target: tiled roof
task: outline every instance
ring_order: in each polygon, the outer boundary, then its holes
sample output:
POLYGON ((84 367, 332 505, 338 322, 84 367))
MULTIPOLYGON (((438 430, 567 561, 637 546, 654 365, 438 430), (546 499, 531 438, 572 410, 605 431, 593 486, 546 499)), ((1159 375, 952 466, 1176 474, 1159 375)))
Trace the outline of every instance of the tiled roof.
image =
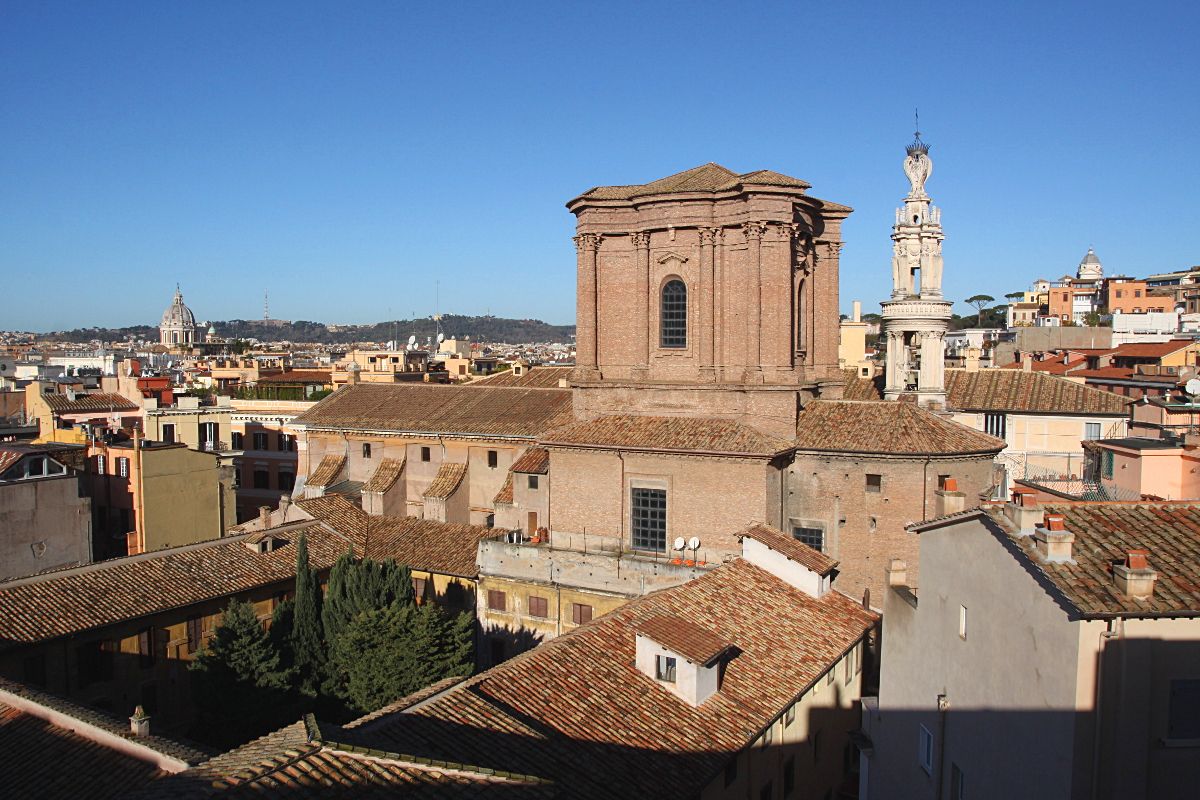
POLYGON ((1172 616, 1200 614, 1200 503, 1074 503, 1043 505, 1044 511, 1064 515, 1066 529, 1075 535, 1072 551, 1073 562, 1052 563, 1044 562, 1034 550, 1032 536, 1014 536, 1013 527, 998 508, 990 516, 1007 531, 1020 556, 1026 563, 1049 579, 1061 595, 1079 614, 1086 616, 1172 616), (1127 551, 1133 549, 1149 550, 1148 565, 1159 574, 1151 599, 1139 600, 1125 595, 1113 584, 1112 563, 1124 561, 1127 551))
POLYGON ((482 526, 448 523, 411 517, 375 516, 370 519, 366 552, 368 557, 378 560, 393 559, 412 568, 450 575, 472 578, 478 576, 477 547, 479 541, 497 534, 497 530, 482 526))
MULTIPOLYGON (((1135 371, 1130 367, 1115 367, 1109 366, 1095 369, 1077 370, 1072 373, 1073 377, 1096 378, 1132 379, 1135 371)), ((1171 380, 1176 380, 1176 376, 1169 376, 1171 380)))
POLYGON ((168 774, 153 763, 134 757, 28 712, 0 702, 0 750, 3 762, 0 772, 6 796, 17 798, 116 798, 125 797, 129 791, 168 774))
POLYGON ((17 450, 5 448, 0 448, 0 473, 2 473, 10 467, 18 462, 31 452, 27 450, 17 450))
POLYGON ((541 443, 556 446, 573 446, 690 452, 697 451, 747 455, 769 456, 790 449, 793 445, 785 440, 770 436, 731 420, 715 418, 669 417, 630 415, 611 415, 566 425, 543 435, 541 443))
POLYGON ((883 400, 884 395, 885 377, 880 375, 869 378, 862 378, 856 369, 847 369, 843 371, 845 375, 845 382, 843 394, 843 399, 850 400, 883 400))
POLYGON ((648 637, 660 645, 682 656, 689 661, 706 666, 733 647, 731 643, 703 627, 683 618, 667 615, 658 615, 645 620, 638 624, 635 629, 638 633, 648 637))
POLYGON ((1164 342, 1142 343, 1128 343, 1119 346, 1112 351, 1113 358, 1131 357, 1140 358, 1160 358, 1196 344, 1196 341, 1189 339, 1175 339, 1164 342))
MULTIPOLYGON (((326 733, 310 717, 221 755, 189 771, 156 782, 132 797, 189 800, 196 798, 232 798, 366 800, 399 797, 442 799, 507 797, 505 789, 522 797, 540 798, 553 796, 550 787, 539 786, 536 779, 510 775, 483 774, 460 764, 425 764, 405 754, 363 750, 329 741, 326 733)), ((336 727, 328 732, 337 735, 336 727)))
POLYGON ((748 537, 761 543, 821 576, 829 574, 839 563, 826 555, 773 527, 761 524, 756 524, 739 534, 739 538, 748 537))
POLYGON ((838 591, 816 599, 744 560, 737 558, 686 584, 647 595, 468 680, 404 712, 380 717, 343 732, 361 745, 543 776, 579 798, 640 797, 696 797, 724 766, 730 755, 742 749, 822 676, 878 619, 838 591), (663 616, 689 620, 737 649, 725 667, 720 690, 699 706, 689 705, 639 671, 634 664, 636 630, 652 619, 663 616))
POLYGON ((527 450, 512 464, 510 471, 516 473, 541 474, 547 474, 549 469, 549 452, 543 447, 532 447, 527 450))
POLYGON ((995 453, 1005 446, 1004 441, 979 432, 908 403, 891 401, 816 400, 805 406, 799 415, 796 448, 803 450, 913 456, 922 455, 949 455, 995 453))
POLYGON ((582 194, 579 199, 614 200, 625 200, 647 195, 689 192, 713 192, 733 190, 745 183, 773 185, 802 190, 809 188, 811 184, 768 170, 760 170, 740 175, 720 165, 711 162, 706 164, 641 185, 609 186, 596 187, 582 194))
POLYGON ((364 485, 361 491, 368 492, 386 493, 395 483, 402 473, 405 465, 405 459, 384 458, 372 476, 364 485))
POLYGON ((948 369, 945 374, 948 408, 955 410, 980 411, 1002 411, 1026 413, 1126 415, 1129 399, 1115 394, 1043 373, 1011 370, 981 370, 972 372, 958 369, 948 369))
POLYGON ((333 495, 326 496, 312 498, 296 501, 295 505, 302 509, 308 516, 331 527, 344 538, 353 541, 357 549, 364 545, 366 526, 369 516, 360 507, 343 496, 333 495))
MULTIPOLYGON (((1073 369, 1086 362, 1086 358, 1079 358, 1071 359, 1069 354, 1062 354, 1039 360, 1031 360, 1030 365, 1030 371, 1056 375, 1075 374, 1073 369)), ((999 367, 1000 369, 1023 370, 1023 364, 1019 361, 999 367)))
POLYGON ((307 485, 315 487, 328 487, 337 481, 348 459, 345 455, 335 455, 331 454, 324 456, 319 464, 306 481, 307 485))
POLYGON ((513 476, 511 472, 506 475, 505 482, 500 490, 493 499, 493 504, 512 504, 514 500, 513 493, 513 476))
POLYGON ((313 521, 280 528, 277 536, 288 544, 263 554, 252 550, 243 543, 244 535, 152 552, 0 583, 0 648, 45 640, 78 633, 172 609, 221 598, 294 578, 295 542, 302 531, 307 533, 311 565, 317 570, 328 569, 352 544, 358 552, 364 542, 334 532, 333 527, 313 521))
POLYGON ((505 387, 539 389, 560 389, 560 381, 569 380, 574 367, 548 366, 529 367, 521 376, 515 375, 512 370, 508 370, 484 377, 467 385, 468 387, 483 388, 505 387))
POLYGON ((65 394, 46 394, 42 396, 48 407, 55 413, 73 413, 119 411, 136 411, 140 407, 123 396, 115 393, 97 393, 88 395, 77 395, 73 401, 65 394))
POLYGON ((475 386, 448 386, 421 384, 359 384, 341 388, 294 419, 291 424, 343 430, 375 430, 435 434, 466 434, 530 438, 551 427, 569 421, 571 417, 571 391, 566 389, 554 390, 475 386))
POLYGON ((263 376, 258 379, 257 383, 292 384, 332 384, 331 370, 290 370, 286 372, 263 376))
POLYGON ((424 498, 444 499, 451 496, 461 483, 466 473, 466 464, 448 462, 444 462, 440 467, 435 477, 424 494, 424 498))

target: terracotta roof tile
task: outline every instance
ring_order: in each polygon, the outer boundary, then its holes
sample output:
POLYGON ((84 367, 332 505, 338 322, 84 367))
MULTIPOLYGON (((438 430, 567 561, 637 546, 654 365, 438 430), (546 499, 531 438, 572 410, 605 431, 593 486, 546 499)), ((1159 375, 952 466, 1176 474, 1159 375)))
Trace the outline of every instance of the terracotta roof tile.
POLYGON ((511 504, 514 502, 513 491, 513 476, 511 472, 506 475, 505 482, 500 490, 495 496, 493 501, 494 505, 499 504, 511 504))
POLYGON ((641 185, 608 186, 596 187, 582 194, 578 199, 613 200, 626 200, 649 195, 690 192, 714 192, 735 190, 745 183, 786 187, 803 191, 811 186, 807 182, 768 170, 760 170, 740 175, 720 165, 712 162, 641 185))
POLYGON ((949 455, 999 452, 1006 444, 1002 441, 905 402, 878 401, 816 400, 805 406, 799 416, 796 447, 802 450, 880 454, 887 455, 949 455))
POLYGON ((1045 512, 1064 515, 1066 529, 1075 535, 1072 551, 1073 562, 1047 563, 1035 552, 1031 536, 1018 536, 1000 509, 992 509, 991 517, 1008 533, 1022 560, 1048 578, 1077 612, 1085 616, 1175 616, 1200 614, 1200 503, 1073 503, 1044 505, 1045 512), (1124 561, 1127 551, 1133 549, 1149 550, 1148 565, 1159 573, 1152 597, 1145 600, 1130 598, 1117 589, 1112 574, 1112 563, 1124 561))
POLYGON ((540 442, 554 446, 572 446, 689 452, 696 451, 745 455, 768 456, 791 449, 792 444, 785 440, 770 436, 731 420, 715 418, 669 417, 630 415, 610 415, 563 426, 544 435, 540 442))
POLYGON ((42 396, 48 407, 55 413, 73 413, 119 411, 137 411, 139 406, 123 396, 115 393, 96 393, 88 395, 77 395, 73 401, 64 394, 47 394, 42 396))
POLYGON ((1013 370, 981 370, 974 372, 958 369, 948 369, 945 374, 947 390, 947 406, 953 410, 1022 412, 1027 413, 1123 415, 1127 414, 1128 398, 1044 373, 1013 370))
POLYGON ((733 646, 730 642, 701 626, 680 617, 668 615, 657 615, 638 623, 635 627, 636 632, 648 637, 660 645, 682 656, 689 661, 706 667, 733 646))
POLYGON ((478 576, 477 549, 478 541, 499 534, 496 529, 480 526, 448 523, 411 517, 371 516, 366 552, 368 557, 379 560, 392 558, 415 569, 471 578, 478 576))
POLYGON ((541 474, 547 474, 549 469, 549 452, 543 447, 531 447, 522 454, 510 467, 510 471, 516 473, 541 474))
POLYGON ((440 467, 434 479, 424 493, 424 498, 443 499, 450 497, 460 485, 466 473, 467 468, 465 464, 449 462, 445 462, 440 467))
POLYGON ((476 386, 448 386, 417 384, 360 384, 343 387, 291 421, 293 425, 342 430, 377 430, 418 433, 467 434, 530 438, 551 427, 569 421, 571 417, 571 391, 564 389, 555 390, 476 386))
POLYGON ((1196 341, 1189 339, 1175 339, 1164 342, 1129 343, 1118 346, 1111 352, 1114 358, 1130 357, 1139 358, 1161 358, 1176 352, 1187 347, 1195 345, 1196 341))
POLYGON ((481 378, 466 385, 475 388, 487 388, 504 387, 534 389, 561 389, 560 382, 570 379, 573 367, 549 366, 529 367, 521 376, 515 375, 511 369, 481 378))
POLYGON ((310 517, 328 525, 345 539, 353 542, 356 549, 361 549, 365 543, 366 524, 369 517, 358 505, 343 496, 335 495, 327 495, 319 497, 296 501, 295 505, 300 508, 310 517))
POLYGON ((843 393, 843 400, 883 400, 884 394, 885 379, 883 375, 866 378, 861 377, 856 369, 844 369, 845 381, 843 393))
POLYGON ((368 492, 385 493, 391 489, 402 473, 405 465, 405 459, 394 459, 384 458, 372 476, 364 485, 361 491, 368 492))
POLYGON ((319 464, 306 481, 307 485, 315 487, 326 487, 336 483, 348 459, 345 455, 330 455, 324 456, 319 464))
POLYGON ((761 543, 823 577, 833 571, 839 562, 775 528, 766 525, 758 524, 751 527, 739 534, 739 538, 748 537, 761 543))
POLYGON ((331 370, 290 370, 286 372, 263 376, 258 379, 257 383, 280 384, 332 384, 331 370))

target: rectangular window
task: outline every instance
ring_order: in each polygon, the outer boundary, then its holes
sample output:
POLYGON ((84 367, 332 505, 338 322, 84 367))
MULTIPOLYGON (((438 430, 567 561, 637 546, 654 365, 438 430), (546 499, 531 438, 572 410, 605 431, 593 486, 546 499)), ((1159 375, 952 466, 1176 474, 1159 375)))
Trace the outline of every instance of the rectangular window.
POLYGON ((656 657, 656 679, 661 681, 675 683, 676 679, 677 662, 676 658, 659 654, 656 657))
POLYGON ((785 798, 792 797, 795 789, 795 756, 787 758, 783 764, 782 784, 783 794, 785 798))
POLYGON ((1170 680, 1167 740, 1200 740, 1200 678, 1170 680))
POLYGON ((106 464, 106 459, 105 455, 101 454, 95 457, 95 468, 97 474, 105 474, 106 464))
POLYGON ((278 449, 282 452, 293 452, 295 449, 295 437, 290 435, 282 433, 278 435, 278 449))
POLYGON ((1139 298, 1142 297, 1142 290, 1138 289, 1134 289, 1134 294, 1135 298, 1139 298))
POLYGON ((545 597, 535 596, 529 596, 528 601, 528 608, 530 616, 544 618, 548 618, 548 602, 545 597))
POLYGON ((175 443, 175 424, 162 424, 162 441, 165 443, 175 443))
POLYGON ((487 466, 492 469, 495 469, 498 465, 498 453, 494 450, 489 450, 487 453, 487 466))
POLYGON ((591 621, 592 617, 593 609, 591 605, 572 603, 572 622, 577 625, 581 625, 591 621))
POLYGON ((539 487, 539 475, 529 475, 527 485, 530 490, 537 490, 539 487))
POLYGON ((255 469, 253 476, 254 489, 270 489, 269 471, 265 469, 255 469))
POLYGON ((231 432, 231 443, 232 449, 239 450, 244 449, 244 434, 240 432, 231 432))
POLYGON ((268 435, 264 432, 257 432, 253 434, 253 440, 254 450, 263 451, 268 451, 268 435))
POLYGON ((371 444, 369 443, 362 443, 362 457, 365 459, 369 459, 372 457, 371 444))
POLYGON ((295 477, 294 473, 282 471, 278 473, 278 488, 283 491, 291 491, 294 489, 295 481, 295 477))
POLYGON ((835 669, 831 668, 826 674, 826 684, 831 685, 835 682, 835 669))
POLYGON ((950 479, 951 475, 938 474, 938 490, 945 490, 947 481, 950 479))
POLYGON ((138 635, 138 644, 139 666, 144 669, 153 665, 154 661, 154 630, 151 628, 140 631, 138 635))
POLYGON ((201 617, 189 617, 186 624, 187 638, 187 653, 194 653, 200 648, 203 636, 203 623, 201 617))
POLYGON ((632 546, 636 549, 663 551, 666 545, 667 518, 666 491, 658 489, 633 488, 632 492, 631 505, 631 514, 632 546))
POLYGON ((956 763, 952 763, 950 793, 950 800, 963 800, 964 796, 964 791, 963 787, 964 781, 963 774, 960 768, 956 763))
POLYGON ((967 636, 967 608, 960 604, 959 613, 958 634, 961 640, 966 640, 967 636))
POLYGON ((918 753, 918 762, 921 768, 928 774, 932 774, 933 766, 933 735, 924 725, 920 725, 919 730, 918 753))
POLYGON ((129 458, 125 457, 119 457, 117 460, 118 473, 120 477, 129 477, 129 458))
POLYGON ((429 446, 422 446, 420 450, 420 460, 423 462, 429 462, 431 459, 431 452, 429 446))
POLYGON ((489 610, 502 612, 507 610, 506 593, 498 590, 488 590, 487 597, 489 610))
POLYGON ((1123 295, 1123 291, 1121 289, 1117 289, 1116 292, 1116 296, 1119 300, 1123 295))
POLYGON ((1102 456, 1102 477, 1106 479, 1112 479, 1114 472, 1114 455, 1113 451, 1105 450, 1102 456))
POLYGON ((789 727, 794 723, 796 715, 796 709, 795 704, 791 704, 785 712, 784 719, 784 723, 785 727, 789 727))
POLYGON ((823 551, 823 528, 812 527, 797 526, 793 528, 793 535, 795 539, 817 551, 823 551))
POLYGON ((765 747, 770 745, 773 743, 774 735, 774 722, 772 722, 764 732, 760 740, 761 746, 765 747))
POLYGON ((1006 415, 1003 413, 985 413, 985 433, 1003 439, 1006 437, 1006 415))
POLYGON ((882 489, 882 475, 876 474, 867 474, 866 476, 865 487, 866 491, 872 493, 880 493, 882 489))
POLYGON ((412 584, 415 598, 418 603, 424 602, 426 598, 427 582, 425 578, 412 577, 412 584))
POLYGON ((1084 440, 1098 440, 1101 436, 1101 424, 1089 422, 1090 423, 1085 423, 1084 440))

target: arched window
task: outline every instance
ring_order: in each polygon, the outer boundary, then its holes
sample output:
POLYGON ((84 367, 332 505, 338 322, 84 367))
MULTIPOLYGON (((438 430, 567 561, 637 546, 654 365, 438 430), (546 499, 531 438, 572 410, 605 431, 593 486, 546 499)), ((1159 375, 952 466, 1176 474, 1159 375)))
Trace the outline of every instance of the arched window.
POLYGON ((672 279, 664 285, 661 292, 660 346, 664 348, 687 348, 687 289, 682 280, 672 279))

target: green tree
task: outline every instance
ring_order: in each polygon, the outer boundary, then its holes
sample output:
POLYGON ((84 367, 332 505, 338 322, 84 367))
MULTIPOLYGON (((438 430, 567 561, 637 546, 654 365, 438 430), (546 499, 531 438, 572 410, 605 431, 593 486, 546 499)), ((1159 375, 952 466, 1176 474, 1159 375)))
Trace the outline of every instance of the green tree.
POLYGON ((289 670, 281 664, 280 657, 249 603, 233 600, 225 611, 210 643, 203 648, 189 666, 198 714, 196 737, 221 746, 231 746, 263 733, 282 722, 288 707, 286 699, 291 677, 289 670))
POLYGON ((979 294, 968 298, 963 302, 976 306, 978 312, 977 319, 977 326, 982 327, 982 317, 984 308, 987 304, 995 302, 995 298, 985 294, 979 294))
POLYGON ((1019 291, 1017 292, 1011 292, 1004 295, 1005 298, 1010 300, 1014 302, 1018 302, 1023 301, 1026 293, 1019 291))
POLYGON ((291 647, 301 692, 314 697, 318 692, 324 672, 325 654, 321 620, 321 590, 315 573, 309 564, 306 534, 301 533, 297 549, 295 594, 291 643, 291 647))

